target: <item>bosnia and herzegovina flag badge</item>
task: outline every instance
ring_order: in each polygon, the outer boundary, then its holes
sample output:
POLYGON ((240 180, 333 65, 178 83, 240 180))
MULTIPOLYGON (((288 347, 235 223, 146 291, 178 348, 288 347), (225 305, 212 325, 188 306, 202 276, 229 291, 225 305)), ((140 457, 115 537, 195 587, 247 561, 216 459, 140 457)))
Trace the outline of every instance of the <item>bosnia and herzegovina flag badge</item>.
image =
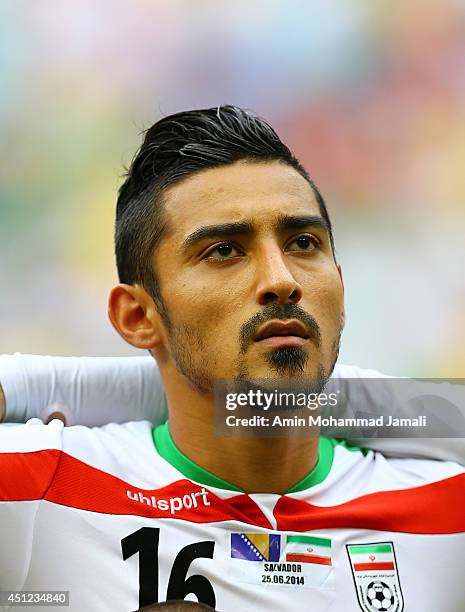
POLYGON ((280 534, 235 533, 231 533, 231 558, 240 559, 248 561, 261 561, 278 562, 280 558, 281 548, 281 538, 280 534))

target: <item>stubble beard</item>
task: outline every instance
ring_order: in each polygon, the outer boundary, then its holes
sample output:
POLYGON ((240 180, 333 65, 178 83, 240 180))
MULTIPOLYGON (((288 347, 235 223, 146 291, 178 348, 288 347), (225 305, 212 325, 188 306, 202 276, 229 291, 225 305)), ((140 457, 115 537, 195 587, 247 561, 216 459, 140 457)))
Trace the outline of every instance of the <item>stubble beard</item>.
MULTIPOLYGON (((211 394, 214 390, 215 379, 211 377, 211 364, 207 357, 205 347, 201 338, 193 329, 186 325, 174 326, 172 321, 163 302, 158 302, 158 308, 165 325, 170 341, 172 355, 177 371, 186 378, 192 387, 202 395, 211 394)), ((331 364, 327 370, 320 361, 315 377, 305 377, 305 371, 309 358, 307 352, 298 347, 286 347, 275 349, 265 354, 265 360, 276 374, 276 379, 282 382, 288 382, 297 381, 309 386, 312 392, 321 393, 333 371, 339 354, 342 325, 333 343, 331 364)), ((233 378, 237 382, 253 385, 260 384, 264 379, 255 379, 251 377, 244 360, 240 358, 237 364, 237 375, 233 378)))
POLYGON ((320 361, 314 376, 305 375, 305 370, 309 360, 309 355, 302 349, 298 347, 287 347, 275 349, 265 354, 265 360, 276 374, 276 378, 270 377, 252 378, 245 363, 240 363, 238 368, 239 372, 234 381, 244 385, 257 386, 275 384, 288 384, 296 383, 308 393, 321 393, 333 371, 339 355, 342 330, 342 325, 333 343, 331 351, 331 361, 328 369, 320 361))
POLYGON ((200 356, 199 359, 205 363, 205 350, 204 345, 200 337, 187 324, 174 325, 163 300, 160 296, 151 293, 159 313, 165 326, 170 343, 170 350, 177 372, 182 375, 195 390, 204 395, 213 392, 213 383, 211 378, 208 374, 208 367, 200 367, 193 357, 195 355, 200 356))
POLYGON ((213 392, 213 379, 208 374, 208 367, 203 367, 197 363, 202 360, 205 364, 205 350, 201 339, 185 325, 182 330, 176 331, 170 335, 172 356, 177 370, 181 375, 185 377, 193 388, 203 395, 205 395, 213 392), (193 357, 194 354, 198 356, 197 361, 193 357), (185 349, 187 345, 190 349, 185 349))

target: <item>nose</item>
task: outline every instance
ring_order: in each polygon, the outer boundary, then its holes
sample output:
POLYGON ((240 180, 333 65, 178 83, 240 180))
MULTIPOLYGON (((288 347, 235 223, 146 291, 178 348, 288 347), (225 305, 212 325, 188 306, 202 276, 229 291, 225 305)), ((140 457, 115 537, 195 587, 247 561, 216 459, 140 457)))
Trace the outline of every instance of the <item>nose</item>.
POLYGON ((257 272, 258 280, 256 294, 257 301, 262 307, 272 302, 285 303, 291 302, 296 304, 302 299, 303 293, 302 287, 296 280, 287 266, 281 249, 277 245, 273 248, 269 248, 262 258, 258 261, 257 272))

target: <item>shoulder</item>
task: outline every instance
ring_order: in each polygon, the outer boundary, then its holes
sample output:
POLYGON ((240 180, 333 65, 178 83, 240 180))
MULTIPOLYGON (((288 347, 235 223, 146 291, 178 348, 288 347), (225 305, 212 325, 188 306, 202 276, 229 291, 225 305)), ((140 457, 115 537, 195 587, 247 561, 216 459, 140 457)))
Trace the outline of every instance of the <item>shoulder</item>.
POLYGON ((331 440, 334 450, 333 463, 331 474, 332 478, 341 479, 347 484, 343 490, 357 490, 365 494, 380 491, 390 490, 409 489, 453 479, 455 484, 465 489, 465 468, 454 462, 429 459, 405 458, 397 458, 387 457, 379 452, 347 445, 345 441, 331 440))
POLYGON ((21 470, 36 469, 36 463, 43 474, 53 472, 65 457, 71 457, 78 461, 86 463, 105 471, 118 472, 119 466, 136 465, 144 465, 149 460, 153 461, 154 454, 154 445, 152 437, 152 425, 147 421, 130 422, 122 424, 114 423, 99 427, 71 426, 66 428, 58 418, 46 425, 37 417, 24 424, 6 424, 0 426, 0 454, 2 465, 15 467, 16 471, 21 470))
POLYGON ((332 463, 327 477, 314 487, 292 494, 293 499, 287 510, 295 514, 300 512, 306 530, 315 525, 325 524, 347 528, 359 528, 387 532, 399 532, 417 534, 455 534, 465 532, 465 516, 463 512, 463 501, 465 497, 465 469, 454 462, 432 460, 387 458, 378 452, 350 447, 343 443, 329 439, 333 449, 332 463))
POLYGON ((457 500, 462 500, 461 507, 465 496, 465 468, 456 463, 447 461, 384 457, 380 452, 349 446, 343 441, 327 438, 326 446, 332 445, 331 466, 325 479, 309 490, 298 495, 299 497, 311 499, 314 504, 328 506, 354 503, 369 506, 383 512, 389 508, 398 510, 400 504, 416 508, 417 512, 424 511, 428 505, 447 507, 457 504, 457 500))
POLYGON ((23 424, 8 423, 0 425, 0 453, 31 452, 37 452, 42 450, 51 449, 60 450, 62 445, 62 438, 64 426, 60 420, 55 420, 46 426, 39 418, 33 418, 23 424))
POLYGON ((38 418, 32 418, 24 424, 9 423, 0 425, 0 453, 17 452, 34 452, 49 449, 61 450, 65 452, 74 452, 103 448, 113 449, 140 446, 141 442, 145 442, 145 446, 150 445, 152 426, 148 421, 137 421, 120 424, 113 423, 98 427, 90 427, 78 425, 66 427, 59 419, 52 420, 49 424, 45 424, 38 418))
POLYGON ((112 423, 102 426, 90 427, 78 425, 63 428, 63 451, 75 455, 81 455, 84 460, 86 454, 105 453, 112 453, 119 452, 125 454, 131 453, 136 449, 142 453, 148 448, 153 450, 152 427, 150 421, 133 421, 124 423, 112 423))
POLYGON ((103 472, 121 479, 136 482, 142 487, 145 483, 140 480, 157 468, 157 456, 152 435, 153 425, 148 421, 134 421, 121 424, 113 423, 98 427, 73 426, 64 428, 62 453, 63 457, 60 471, 77 470, 84 475, 90 473, 89 470, 103 472))

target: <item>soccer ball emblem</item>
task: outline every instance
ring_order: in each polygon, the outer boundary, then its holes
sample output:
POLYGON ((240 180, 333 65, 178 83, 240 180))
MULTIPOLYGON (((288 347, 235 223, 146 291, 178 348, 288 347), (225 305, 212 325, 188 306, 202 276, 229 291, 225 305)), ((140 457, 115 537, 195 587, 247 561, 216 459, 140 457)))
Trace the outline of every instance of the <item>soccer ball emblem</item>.
POLYGON ((394 594, 386 583, 379 581, 374 581, 369 584, 367 588, 366 595, 368 602, 372 608, 373 611, 386 612, 390 612, 393 608, 395 601, 394 594))

